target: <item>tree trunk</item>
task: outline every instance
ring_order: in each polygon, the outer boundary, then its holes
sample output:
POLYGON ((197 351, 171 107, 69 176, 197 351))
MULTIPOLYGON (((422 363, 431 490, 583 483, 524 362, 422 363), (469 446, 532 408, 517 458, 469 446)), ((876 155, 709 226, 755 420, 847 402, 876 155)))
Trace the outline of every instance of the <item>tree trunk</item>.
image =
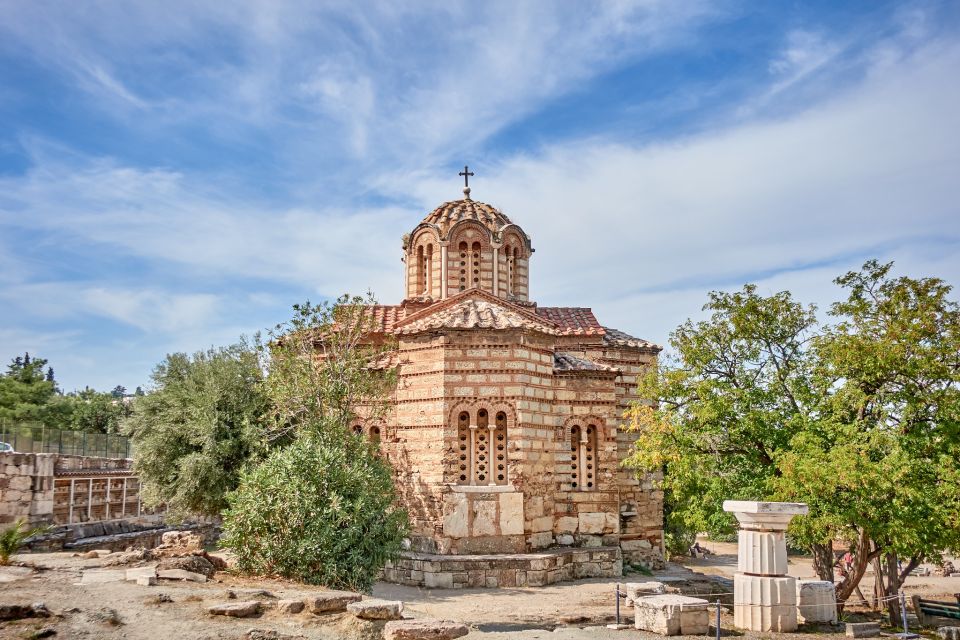
POLYGON ((874 583, 871 602, 871 609, 877 610, 883 607, 884 597, 886 594, 883 577, 884 573, 880 557, 878 556, 871 561, 874 571, 874 583))
POLYGON ((813 568, 820 580, 834 582, 834 558, 832 540, 824 544, 812 544, 811 549, 813 560, 813 568))
POLYGON ((901 569, 899 565, 899 559, 896 553, 892 552, 885 554, 887 575, 886 596, 888 600, 886 604, 891 625, 902 627, 903 623, 902 619, 899 599, 894 597, 899 595, 900 589, 908 576, 922 561, 922 556, 913 556, 907 564, 901 569))
POLYGON ((842 613, 845 602, 857 587, 865 572, 868 562, 879 553, 879 550, 871 550, 872 544, 869 536, 865 530, 860 530, 853 555, 853 564, 852 568, 841 582, 837 585, 836 594, 838 605, 838 614, 842 613))

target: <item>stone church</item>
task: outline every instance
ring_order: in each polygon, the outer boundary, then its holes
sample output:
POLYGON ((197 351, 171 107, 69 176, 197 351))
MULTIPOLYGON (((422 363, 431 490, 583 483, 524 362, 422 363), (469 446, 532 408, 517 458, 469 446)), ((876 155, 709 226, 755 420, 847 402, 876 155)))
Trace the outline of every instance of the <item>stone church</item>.
POLYGON ((471 199, 468 185, 462 199, 440 205, 403 237, 406 298, 398 305, 370 307, 376 333, 395 337, 398 383, 386 416, 353 427, 368 434, 395 468, 398 491, 411 519, 410 548, 384 570, 387 581, 432 587, 490 587, 541 585, 579 577, 620 576, 624 561, 654 567, 663 561, 662 494, 651 477, 640 478, 620 465, 631 449, 632 436, 622 429, 622 413, 635 398, 637 374, 654 364, 661 347, 602 325, 588 307, 542 307, 528 297, 533 249, 529 235, 497 208, 471 199))

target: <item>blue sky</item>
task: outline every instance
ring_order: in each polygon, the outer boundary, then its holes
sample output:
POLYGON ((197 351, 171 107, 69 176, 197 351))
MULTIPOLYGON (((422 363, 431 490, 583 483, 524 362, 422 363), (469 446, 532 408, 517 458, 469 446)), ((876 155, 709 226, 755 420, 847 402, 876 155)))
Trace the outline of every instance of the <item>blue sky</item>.
POLYGON ((397 303, 403 294, 400 237, 440 202, 460 197, 459 169, 467 162, 475 172, 473 196, 502 208, 532 236, 531 293, 543 305, 591 306, 603 323, 664 344, 675 325, 699 314, 707 292, 757 282, 762 291, 792 290, 799 298, 825 306, 838 295, 831 279, 873 257, 897 262, 899 273, 939 276, 960 284, 960 3, 946 2, 559 2, 41 2, 0 0, 0 359, 26 350, 49 358, 64 389, 147 385, 152 367, 168 353, 224 344, 285 319, 292 303, 372 289, 383 303, 397 303))

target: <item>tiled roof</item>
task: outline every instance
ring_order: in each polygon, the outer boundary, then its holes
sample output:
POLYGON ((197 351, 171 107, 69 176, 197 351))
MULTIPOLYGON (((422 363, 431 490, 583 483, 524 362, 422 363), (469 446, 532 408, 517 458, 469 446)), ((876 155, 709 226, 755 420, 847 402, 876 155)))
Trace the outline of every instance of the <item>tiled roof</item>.
POLYGON ((508 303, 495 302, 481 297, 469 297, 451 305, 436 309, 430 308, 419 313, 408 323, 404 323, 395 329, 394 333, 402 335, 437 329, 513 329, 518 328, 534 330, 552 335, 557 335, 557 329, 548 321, 538 321, 533 314, 525 313, 519 309, 511 309, 508 303))
POLYGON ((507 216, 489 204, 467 199, 443 203, 424 218, 423 223, 436 225, 440 229, 441 235, 445 235, 454 224, 463 220, 472 220, 478 222, 493 231, 498 231, 507 225, 512 224, 507 216))
POLYGON ((643 348, 661 351, 662 347, 654 343, 634 337, 624 332, 607 327, 602 327, 605 331, 604 339, 604 343, 613 346, 622 346, 643 348))
POLYGON ((535 313, 553 322, 559 326, 561 335, 604 335, 604 329, 599 323, 590 308, 566 307, 538 307, 535 313))
POLYGON ((579 371, 588 372, 618 372, 616 368, 564 352, 554 352, 554 371, 561 372, 579 371))
POLYGON ((372 315, 373 319, 372 333, 391 333, 395 324, 404 318, 405 314, 404 308, 399 305, 372 305, 367 307, 367 313, 372 315))

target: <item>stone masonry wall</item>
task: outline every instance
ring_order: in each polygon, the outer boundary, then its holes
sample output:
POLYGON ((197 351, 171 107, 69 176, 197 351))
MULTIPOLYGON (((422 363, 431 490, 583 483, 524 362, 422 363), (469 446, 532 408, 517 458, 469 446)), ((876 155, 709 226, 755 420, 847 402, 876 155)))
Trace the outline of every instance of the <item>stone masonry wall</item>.
POLYGON ((0 453, 0 524, 11 523, 23 517, 31 524, 60 522, 55 516, 56 512, 68 506, 63 504, 64 496, 57 489, 58 476, 87 471, 109 477, 110 471, 129 476, 130 460, 61 455, 57 454, 0 453))

